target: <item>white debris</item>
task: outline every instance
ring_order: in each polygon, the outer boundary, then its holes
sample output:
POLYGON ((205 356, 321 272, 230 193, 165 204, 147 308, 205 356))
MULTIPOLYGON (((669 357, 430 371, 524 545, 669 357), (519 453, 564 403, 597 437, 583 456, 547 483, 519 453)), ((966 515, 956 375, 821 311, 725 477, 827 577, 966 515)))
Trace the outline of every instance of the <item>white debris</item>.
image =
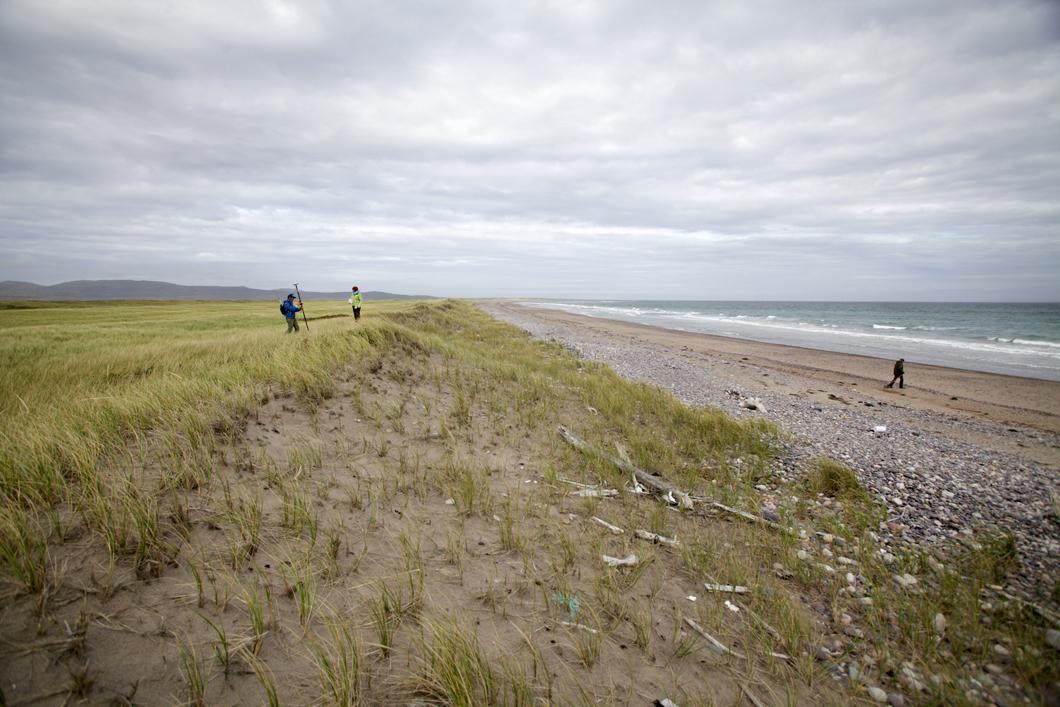
POLYGON ((586 498, 606 498, 618 496, 618 491, 614 489, 604 489, 586 488, 579 491, 573 492, 569 495, 586 498))
POLYGON ((632 484, 626 484, 626 487, 629 492, 635 495, 646 495, 649 493, 647 489, 637 481, 635 473, 630 476, 632 476, 632 484))
POLYGON ((646 530, 640 529, 635 530, 635 535, 639 538, 650 541, 654 543, 666 545, 670 547, 678 547, 679 543, 676 537, 670 538, 656 534, 646 530))
POLYGON ((596 516, 592 516, 591 520, 604 527, 608 529, 611 533, 616 534, 621 534, 625 531, 623 529, 612 524, 596 516))
POLYGON ((725 584, 720 584, 704 583, 704 587, 707 591, 716 592, 741 594, 749 591, 746 586, 725 584))
POLYGON ((617 558, 606 555, 602 556, 603 560, 609 567, 624 566, 635 566, 637 563, 637 558, 635 554, 631 553, 626 558, 617 558))
POLYGON ((756 410, 766 414, 767 410, 760 399, 753 397, 744 399, 741 403, 741 407, 751 410, 756 410))

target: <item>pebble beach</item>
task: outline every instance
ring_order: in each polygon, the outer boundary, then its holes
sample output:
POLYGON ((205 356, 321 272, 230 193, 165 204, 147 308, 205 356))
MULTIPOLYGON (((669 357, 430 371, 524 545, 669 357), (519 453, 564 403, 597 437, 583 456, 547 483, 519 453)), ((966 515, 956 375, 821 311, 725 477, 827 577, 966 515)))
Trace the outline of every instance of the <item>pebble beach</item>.
POLYGON ((825 455, 853 467, 868 490, 886 504, 890 519, 879 529, 891 542, 936 545, 969 535, 978 528, 999 528, 1013 532, 1022 566, 1010 579, 1013 589, 1051 604, 1060 560, 1060 383, 907 364, 907 390, 884 390, 892 361, 669 330, 502 302, 483 302, 478 306, 496 318, 522 328, 535 338, 555 341, 585 359, 606 363, 625 378, 666 388, 688 405, 716 407, 735 417, 759 416, 778 424, 790 437, 776 469, 780 482, 794 481, 809 458, 825 455))

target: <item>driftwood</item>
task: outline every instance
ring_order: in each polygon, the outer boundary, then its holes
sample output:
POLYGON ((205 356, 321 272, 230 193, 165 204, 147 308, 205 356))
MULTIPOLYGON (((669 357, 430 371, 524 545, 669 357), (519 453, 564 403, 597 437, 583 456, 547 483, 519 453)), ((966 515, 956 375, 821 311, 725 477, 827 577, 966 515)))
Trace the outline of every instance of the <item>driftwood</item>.
POLYGON ((751 691, 748 686, 747 686, 742 683, 738 683, 740 688, 751 703, 756 707, 766 707, 751 691))
POLYGON ((606 555, 602 555, 603 560, 609 567, 626 566, 635 566, 637 563, 637 558, 635 554, 632 553, 624 558, 617 558, 606 555))
POLYGON ((772 626, 759 615, 748 607, 743 605, 737 604, 744 611, 757 623, 773 637, 773 638, 780 643, 784 643, 782 637, 779 631, 772 626))
POLYGON ((586 498, 608 498, 618 496, 618 491, 614 489, 607 489, 585 488, 571 493, 569 494, 572 496, 576 496, 586 498))
POLYGON ((747 587, 739 585, 721 584, 704 583, 704 587, 707 591, 714 592, 735 593, 739 594, 746 593, 749 591, 747 587))
POLYGON ((572 446, 586 454, 598 454, 603 456, 622 471, 633 475, 635 481, 651 490, 657 495, 665 499, 669 497, 677 505, 683 508, 692 508, 692 501, 690 496, 659 476, 640 469, 625 459, 610 456, 596 450, 563 426, 559 426, 558 431, 562 438, 572 446))
POLYGON ((559 477, 558 476, 557 480, 563 483, 585 489, 586 488, 597 488, 597 485, 587 484, 559 477))
POLYGON ((634 530, 636 537, 658 544, 662 544, 671 547, 678 547, 680 542, 675 538, 670 538, 656 534, 646 530, 640 529, 634 530))
MULTIPOLYGON (((739 659, 746 660, 746 656, 726 646, 710 634, 691 618, 685 617, 684 621, 705 639, 718 654, 723 655, 729 654, 739 659)), ((772 657, 783 660, 791 660, 790 656, 781 653, 769 652, 772 657)))
POLYGON ((593 634, 597 634, 599 632, 597 630, 579 623, 564 621, 559 621, 560 624, 569 628, 582 630, 593 634))
POLYGON ((746 657, 738 652, 729 648, 716 639, 691 618, 685 617, 684 622, 703 637, 719 655, 724 655, 728 654, 740 659, 746 659, 746 657))
POLYGON ((794 531, 777 523, 745 511, 739 510, 717 502, 711 502, 712 507, 740 517, 751 522, 762 524, 779 531, 792 536, 797 535, 794 531))
POLYGON ((591 520, 604 527, 614 534, 621 534, 625 531, 623 529, 612 524, 596 516, 592 516, 591 520))

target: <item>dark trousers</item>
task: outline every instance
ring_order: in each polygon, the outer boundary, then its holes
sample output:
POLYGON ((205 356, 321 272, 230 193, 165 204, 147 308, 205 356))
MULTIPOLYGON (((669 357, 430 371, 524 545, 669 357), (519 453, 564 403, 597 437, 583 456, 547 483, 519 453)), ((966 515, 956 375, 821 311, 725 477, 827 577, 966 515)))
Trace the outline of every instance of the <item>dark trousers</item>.
POLYGON ((897 380, 899 383, 899 388, 904 388, 904 374, 898 374, 893 378, 891 382, 887 384, 886 388, 892 388, 897 380))
POLYGON ((353 307, 353 314, 355 318, 355 321, 360 319, 361 313, 361 308, 359 307, 353 307))

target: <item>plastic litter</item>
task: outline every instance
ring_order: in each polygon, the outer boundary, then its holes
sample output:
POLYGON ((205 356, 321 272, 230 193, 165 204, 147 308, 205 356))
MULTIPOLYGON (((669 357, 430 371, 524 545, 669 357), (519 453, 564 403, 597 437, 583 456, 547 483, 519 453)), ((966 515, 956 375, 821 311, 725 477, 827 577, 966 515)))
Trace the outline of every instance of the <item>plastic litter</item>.
POLYGON ((576 620, 580 607, 580 603, 578 599, 575 595, 561 592, 556 592, 551 596, 551 600, 565 609, 569 618, 569 621, 573 622, 576 620))

